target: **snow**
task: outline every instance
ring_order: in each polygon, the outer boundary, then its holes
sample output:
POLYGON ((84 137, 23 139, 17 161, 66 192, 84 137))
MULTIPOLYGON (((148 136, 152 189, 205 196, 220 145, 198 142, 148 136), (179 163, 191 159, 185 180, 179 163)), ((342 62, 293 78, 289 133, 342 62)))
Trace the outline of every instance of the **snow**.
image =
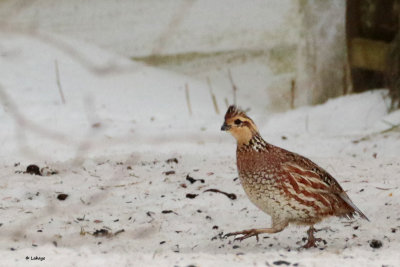
POLYGON ((348 221, 332 218, 316 226, 327 229, 316 234, 327 242, 307 251, 299 249, 306 229, 292 226, 279 233, 261 238, 258 244, 254 238, 239 242, 220 238, 220 234, 250 228, 270 226, 270 218, 250 203, 236 178, 235 145, 233 138, 220 131, 225 107, 223 98, 233 99, 227 94, 216 98, 222 113, 216 115, 207 84, 185 76, 144 66, 124 59, 83 43, 54 36, 49 39, 45 35, 29 36, 2 32, 0 36, 1 74, 0 87, 1 153, 0 157, 1 181, 0 257, 2 266, 68 266, 85 264, 89 266, 251 266, 274 266, 285 260, 292 266, 398 266, 400 262, 400 202, 399 198, 400 146, 398 130, 384 131, 400 122, 400 112, 387 113, 387 91, 379 90, 333 99, 322 105, 302 108, 278 114, 267 113, 262 101, 239 90, 238 97, 243 108, 252 108, 249 112, 267 141, 311 158, 335 176, 355 203, 369 217, 370 222, 359 220, 348 221), (23 173, 30 163, 56 170, 56 174, 40 176, 23 173), (67 102, 62 104, 56 81, 55 60, 59 67, 60 81, 67 102), (235 194, 238 198, 233 200, 222 194, 203 191, 212 188, 235 194), (188 87, 193 115, 189 115, 185 93, 185 83, 188 87), (383 243, 382 248, 371 248, 370 243, 375 238, 383 243), (90 234, 105 228, 109 234, 97 237, 90 234), (64 201, 56 199, 60 193, 69 194, 64 201), (204 181, 189 182, 187 175, 204 181), (46 258, 42 261, 30 259, 36 256, 46 258), (186 194, 196 194, 195 199, 187 198, 186 194), (165 162, 176 157, 177 162, 165 162))
POLYGON ((239 0, 219 1, 208 0, 196 1, 177 0, 173 1, 152 0, 146 1, 127 1, 91 0, 87 1, 71 0, 59 0, 56 5, 52 0, 39 0, 26 4, 8 0, 2 0, 0 14, 0 23, 8 24, 18 28, 27 29, 35 29, 58 34, 85 41, 116 52, 125 56, 143 56, 155 54, 169 54, 193 52, 209 52, 254 49, 264 49, 285 44, 296 44, 298 40, 298 4, 290 0, 273 1, 269 0, 264 1, 252 0, 243 1, 239 0))

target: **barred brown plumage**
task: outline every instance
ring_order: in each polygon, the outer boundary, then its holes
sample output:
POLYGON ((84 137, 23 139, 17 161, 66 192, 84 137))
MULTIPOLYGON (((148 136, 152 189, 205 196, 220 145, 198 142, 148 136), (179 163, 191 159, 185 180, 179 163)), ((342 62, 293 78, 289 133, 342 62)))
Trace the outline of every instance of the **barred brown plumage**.
POLYGON ((272 228, 252 229, 225 234, 228 236, 242 235, 234 240, 242 240, 254 236, 258 239, 258 235, 264 233, 276 233, 281 231, 291 223, 310 226, 308 232, 308 241, 303 247, 308 248, 316 246, 315 242, 321 240, 314 237, 314 225, 329 216, 352 218, 357 214, 364 219, 369 220, 353 203, 340 185, 329 173, 307 158, 268 143, 261 137, 253 120, 247 116, 245 112, 233 105, 228 108, 221 130, 228 131, 237 139, 237 167, 241 183, 249 199, 260 209, 272 217, 272 228))

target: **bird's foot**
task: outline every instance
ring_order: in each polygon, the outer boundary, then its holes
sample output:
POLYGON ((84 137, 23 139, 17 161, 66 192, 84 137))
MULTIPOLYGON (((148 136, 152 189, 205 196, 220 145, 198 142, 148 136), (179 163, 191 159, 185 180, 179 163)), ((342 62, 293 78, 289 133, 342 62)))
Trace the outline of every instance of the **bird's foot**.
POLYGON ((248 229, 250 230, 245 230, 236 232, 228 233, 224 235, 224 238, 232 236, 243 235, 239 237, 235 237, 234 241, 239 240, 237 241, 242 241, 242 240, 255 236, 258 243, 259 239, 259 236, 258 238, 259 232, 257 229, 248 229))
POLYGON ((316 242, 326 242, 323 239, 319 238, 315 238, 314 233, 317 230, 312 226, 311 225, 308 231, 307 232, 308 236, 308 240, 307 243, 302 247, 306 249, 313 247, 317 247, 316 242))

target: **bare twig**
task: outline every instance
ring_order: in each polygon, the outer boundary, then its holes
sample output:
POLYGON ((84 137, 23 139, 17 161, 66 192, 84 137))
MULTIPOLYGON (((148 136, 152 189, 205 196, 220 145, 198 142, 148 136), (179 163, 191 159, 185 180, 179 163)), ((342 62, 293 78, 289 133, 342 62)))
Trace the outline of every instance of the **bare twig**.
POLYGON ((220 114, 219 108, 217 102, 215 95, 213 92, 213 91, 209 77, 207 77, 207 81, 209 88, 210 93, 213 103, 216 114, 220 114))
POLYGON ((216 189, 208 189, 203 192, 203 193, 207 192, 211 192, 220 193, 226 195, 229 199, 233 200, 237 199, 237 196, 233 193, 227 193, 223 191, 216 189))
POLYGON ((58 63, 58 62, 59 61, 55 60, 55 68, 56 80, 59 91, 63 105, 64 104, 66 103, 62 88, 60 80, 59 70, 58 63))
POLYGON ((189 88, 187 82, 185 85, 185 90, 186 100, 188 108, 189 115, 191 116, 192 114, 192 110, 190 101, 189 88))
POLYGON ((237 104, 236 97, 237 87, 234 82, 232 76, 230 69, 228 69, 228 73, 229 79, 231 83, 233 91, 233 102, 235 106, 237 104))

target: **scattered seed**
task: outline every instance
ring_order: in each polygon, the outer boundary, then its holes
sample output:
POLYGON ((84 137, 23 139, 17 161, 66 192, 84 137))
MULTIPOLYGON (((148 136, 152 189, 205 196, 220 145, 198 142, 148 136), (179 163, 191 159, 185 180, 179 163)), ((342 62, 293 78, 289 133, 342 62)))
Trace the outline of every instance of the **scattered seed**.
POLYGON ((219 226, 215 225, 211 228, 215 230, 219 229, 219 226))
POLYGON ((167 163, 169 164, 174 163, 178 164, 178 159, 176 158, 169 158, 171 159, 167 159, 166 162, 167 163))
POLYGON ((382 242, 379 240, 374 239, 370 241, 370 247, 373 248, 378 248, 382 247, 382 242))
POLYGON ((93 236, 98 237, 108 236, 109 235, 109 231, 107 229, 101 228, 103 229, 97 230, 94 232, 93 231, 93 236))
POLYGON ((290 265, 290 262, 282 260, 277 260, 279 261, 274 261, 273 264, 276 265, 290 265))
POLYGON ((162 213, 165 214, 173 213, 177 215, 179 215, 177 213, 172 210, 163 210, 162 213))
POLYGON ((193 177, 189 176, 189 173, 186 177, 186 180, 190 182, 192 184, 196 182, 196 181, 200 181, 201 183, 205 183, 205 180, 203 179, 194 179, 193 177))
POLYGON ((67 194, 62 193, 58 195, 57 198, 58 200, 63 201, 68 197, 68 194, 67 194))
POLYGON ((186 176, 186 180, 190 182, 192 184, 196 182, 197 180, 188 175, 186 176))
POLYGON ((174 211, 170 210, 163 210, 162 213, 165 214, 171 213, 174 211))
POLYGON ((114 237, 115 236, 121 233, 125 232, 125 230, 123 229, 121 229, 117 231, 114 233, 114 237))
POLYGON ((235 245, 231 248, 236 249, 240 248, 240 246, 236 245, 235 245))
POLYGON ((186 198, 193 199, 197 197, 198 195, 199 194, 194 194, 188 193, 187 195, 186 193, 186 198))
POLYGON ((163 174, 168 175, 166 176, 170 175, 175 174, 175 171, 174 170, 170 170, 170 171, 163 172, 163 174))
POLYGON ((38 166, 33 164, 32 164, 28 166, 27 165, 26 173, 37 175, 41 176, 40 170, 38 166))

